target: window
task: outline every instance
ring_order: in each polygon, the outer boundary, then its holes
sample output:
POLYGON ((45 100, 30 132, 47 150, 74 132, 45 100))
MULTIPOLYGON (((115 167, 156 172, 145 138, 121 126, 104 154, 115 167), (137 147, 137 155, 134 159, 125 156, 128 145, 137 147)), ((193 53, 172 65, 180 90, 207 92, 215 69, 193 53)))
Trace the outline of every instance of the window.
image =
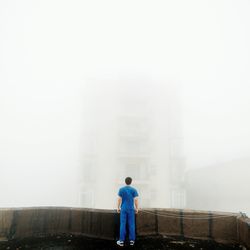
POLYGON ((181 189, 173 189, 171 192, 171 207, 174 208, 185 208, 186 202, 186 195, 185 190, 181 189))

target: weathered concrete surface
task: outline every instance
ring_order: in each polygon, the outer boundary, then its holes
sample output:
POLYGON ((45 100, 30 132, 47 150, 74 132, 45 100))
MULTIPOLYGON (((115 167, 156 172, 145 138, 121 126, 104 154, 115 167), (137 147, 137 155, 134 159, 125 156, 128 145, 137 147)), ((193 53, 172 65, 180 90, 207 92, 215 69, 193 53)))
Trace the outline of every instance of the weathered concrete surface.
POLYGON ((14 210, 5 209, 1 209, 0 212, 0 240, 7 240, 7 239, 10 234, 10 230, 13 222, 13 216, 14 210))
POLYGON ((91 210, 75 209, 71 209, 71 222, 69 228, 71 233, 89 236, 98 238, 103 239, 114 239, 115 235, 116 226, 115 225, 116 220, 115 220, 117 216, 115 215, 117 214, 112 211, 108 210, 91 210))
POLYGON ((238 228, 239 236, 239 240, 242 245, 244 245, 250 249, 250 218, 239 218, 238 221, 238 228))
MULTIPOLYGON (((215 241, 220 242, 228 242, 235 243, 239 241, 239 238, 237 230, 237 220, 239 215, 235 214, 230 215, 232 216, 217 218, 212 219, 212 237, 215 241)), ((226 216, 229 214, 225 213, 217 213, 219 217, 220 216, 226 216)))
POLYGON ((233 213, 209 212, 203 211, 187 210, 165 209, 159 209, 155 210, 151 209, 152 210, 146 210, 144 214, 143 210, 137 218, 137 231, 139 235, 158 235, 177 236, 189 238, 208 240, 210 239, 218 242, 231 243, 233 244, 239 242, 237 231, 237 218, 240 214, 233 213))
POLYGON ((69 208, 56 208, 53 207, 49 208, 32 208, 6 209, 0 210, 0 238, 5 239, 16 239, 30 237, 48 236, 53 235, 63 234, 67 235, 72 234, 89 236, 104 239, 114 239, 115 227, 115 218, 117 215, 113 211, 105 210, 100 210, 69 208))
POLYGON ((210 216, 209 212, 197 211, 188 211, 184 213, 184 217, 183 221, 184 227, 184 233, 185 237, 201 239, 212 239, 211 230, 210 226, 211 228, 210 216), (196 216, 197 214, 197 217, 194 217, 194 214, 196 216), (191 219, 189 218, 193 217, 195 218, 191 219), (209 218, 207 219, 202 219, 204 218, 209 218))
POLYGON ((150 210, 150 213, 139 213, 136 217, 136 221, 137 235, 145 236, 148 235, 156 235, 158 230, 157 227, 157 219, 155 214, 155 210, 151 209, 153 210, 150 210))
POLYGON ((170 210, 162 209, 158 209, 157 212, 158 232, 159 234, 163 235, 178 236, 182 236, 181 219, 179 218, 180 216, 180 210, 168 209, 170 210))
MULTIPOLYGON (((113 240, 118 237, 119 229, 119 215, 113 210, 90 209, 70 208, 43 207, 41 208, 28 208, 4 209, 0 210, 0 240, 12 240, 36 237, 47 237, 59 235, 69 235, 88 236, 93 238, 113 240)), ((239 214, 225 213, 214 213, 202 211, 167 209, 150 209, 142 210, 137 216, 137 236, 173 236, 183 238, 187 238, 209 240, 231 244, 241 243, 249 247, 250 245, 249 241, 250 237, 248 220, 239 218, 239 214)))

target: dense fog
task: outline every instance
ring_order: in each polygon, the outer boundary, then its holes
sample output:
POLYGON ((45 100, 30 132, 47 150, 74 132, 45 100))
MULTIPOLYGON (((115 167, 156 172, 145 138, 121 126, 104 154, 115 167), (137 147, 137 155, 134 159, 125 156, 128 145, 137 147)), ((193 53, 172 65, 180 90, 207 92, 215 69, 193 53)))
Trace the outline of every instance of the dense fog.
POLYGON ((0 1, 0 178, 0 207, 41 206, 65 206, 107 208, 115 208, 118 188, 124 184, 124 178, 130 175, 134 180, 133 185, 139 189, 141 207, 165 207, 243 212, 250 214, 250 73, 250 1, 243 1, 117 1, 9 1, 0 1))

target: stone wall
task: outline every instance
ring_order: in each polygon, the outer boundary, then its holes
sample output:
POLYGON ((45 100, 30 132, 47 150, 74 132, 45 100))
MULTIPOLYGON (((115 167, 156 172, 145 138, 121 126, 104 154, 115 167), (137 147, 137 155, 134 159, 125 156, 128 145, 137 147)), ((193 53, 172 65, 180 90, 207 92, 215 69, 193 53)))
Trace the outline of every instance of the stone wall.
MULTIPOLYGON (((44 207, 38 208, 27 208, 5 209, 0 209, 0 240, 22 239, 28 237, 39 237, 57 235, 65 235, 74 234, 113 240, 117 238, 119 233, 119 215, 113 210, 90 209, 70 208, 44 207)), ((173 236, 207 240, 208 239, 224 243, 240 243, 250 248, 250 219, 240 216, 240 214, 211 212, 188 210, 162 209, 148 209, 139 211, 141 212, 136 216, 136 227, 138 236, 160 235, 173 236)))

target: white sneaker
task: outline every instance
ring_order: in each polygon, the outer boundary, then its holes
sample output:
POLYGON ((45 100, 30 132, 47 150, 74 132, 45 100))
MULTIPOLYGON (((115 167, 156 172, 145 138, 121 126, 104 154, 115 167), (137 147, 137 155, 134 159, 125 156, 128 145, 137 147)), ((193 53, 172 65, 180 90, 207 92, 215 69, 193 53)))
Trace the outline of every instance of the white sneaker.
POLYGON ((119 240, 117 241, 117 245, 122 246, 124 246, 124 242, 119 240))
POLYGON ((130 242, 130 246, 133 246, 135 242, 131 240, 130 242))

